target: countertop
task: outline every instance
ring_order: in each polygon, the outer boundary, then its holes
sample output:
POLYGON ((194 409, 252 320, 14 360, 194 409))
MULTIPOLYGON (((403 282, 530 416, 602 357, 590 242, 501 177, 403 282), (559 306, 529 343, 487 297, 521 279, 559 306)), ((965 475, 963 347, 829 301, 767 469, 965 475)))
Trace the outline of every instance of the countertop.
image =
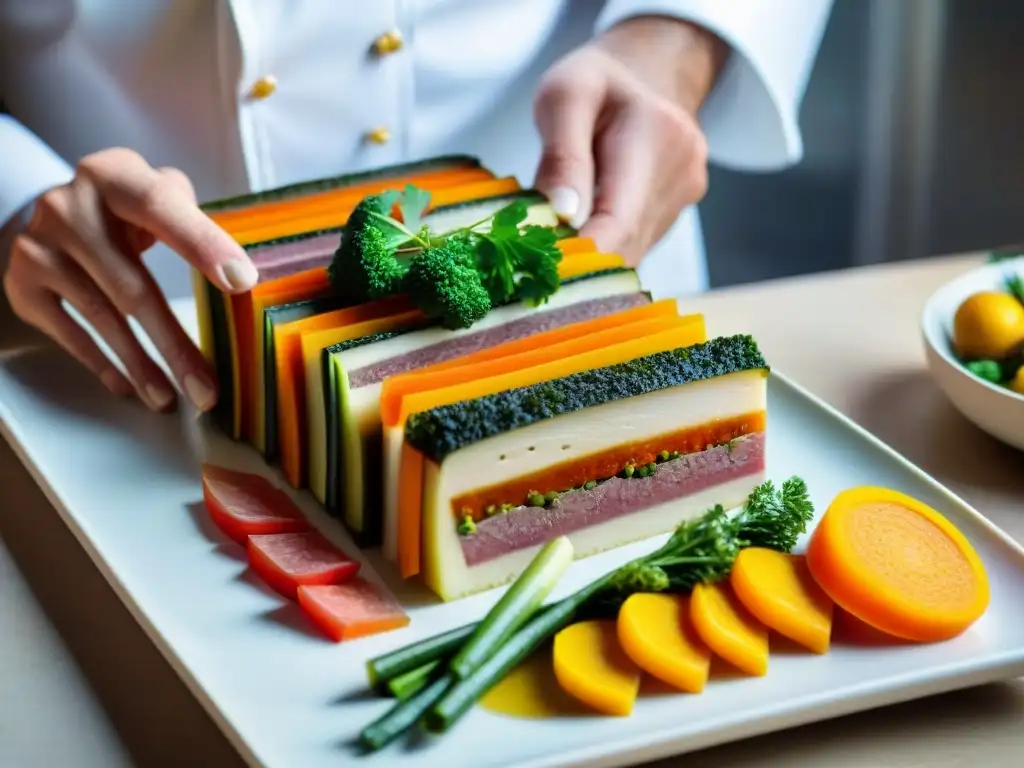
MULTIPOLYGON (((154 766, 242 766, 239 758, 115 596, 4 442, 0 442, 0 766, 11 768, 154 766)), ((896 448, 1019 540, 1024 541, 1024 456, 988 438, 955 412, 927 375, 917 322, 925 299, 945 281, 983 262, 982 256, 968 255, 816 275, 715 291, 682 303, 684 310, 705 312, 711 334, 754 332, 770 362, 896 448)), ((841 768, 931 768, 1020 766, 1024 755, 1024 679, 957 692, 739 742, 659 763, 658 767, 719 768, 771 765, 841 768)), ((27 342, 4 311, 0 315, 0 351, 27 342)))

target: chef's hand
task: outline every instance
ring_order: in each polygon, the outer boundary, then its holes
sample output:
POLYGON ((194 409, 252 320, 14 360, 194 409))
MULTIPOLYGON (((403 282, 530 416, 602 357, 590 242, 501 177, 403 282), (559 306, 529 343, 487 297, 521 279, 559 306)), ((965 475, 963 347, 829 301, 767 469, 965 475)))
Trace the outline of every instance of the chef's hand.
POLYGON ((97 376, 111 392, 126 397, 136 393, 148 407, 162 412, 175 406, 176 392, 161 369, 143 349, 127 322, 133 316, 173 373, 177 384, 199 410, 209 410, 217 399, 217 386, 210 366, 175 318, 157 284, 141 260, 141 254, 159 240, 167 244, 226 293, 248 290, 256 282, 256 271, 243 249, 199 210, 191 183, 182 172, 169 168, 153 168, 135 152, 117 147, 87 156, 79 164, 73 181, 47 191, 36 200, 28 227, 14 241, 4 278, 4 289, 15 314, 53 339, 97 376), (93 328, 123 365, 125 376, 62 305, 62 300, 75 309, 93 328))
POLYGON ((593 237, 603 251, 621 253, 634 267, 687 206, 700 200, 707 190, 707 145, 695 115, 727 58, 729 48, 715 36, 691 24, 665 17, 649 17, 628 19, 555 63, 542 80, 535 101, 535 119, 545 148, 534 185, 549 195, 561 217, 580 229, 581 236, 593 237))

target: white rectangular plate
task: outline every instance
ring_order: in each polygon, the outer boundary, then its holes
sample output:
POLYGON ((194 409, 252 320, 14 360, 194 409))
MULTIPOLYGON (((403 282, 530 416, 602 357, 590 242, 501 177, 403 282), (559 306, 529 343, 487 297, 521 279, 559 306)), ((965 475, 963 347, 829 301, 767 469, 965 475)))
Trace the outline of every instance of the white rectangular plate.
MULTIPOLYGON (((475 708, 449 735, 412 750, 398 745, 372 757, 355 758, 349 745, 361 727, 386 709, 387 703, 363 696, 367 658, 481 616, 499 595, 497 591, 441 606, 417 589, 393 582, 390 569, 372 555, 363 568, 384 578, 405 601, 413 621, 407 629, 337 645, 316 634, 297 608, 263 587, 246 569, 242 549, 228 542, 209 524, 202 506, 199 462, 203 457, 280 479, 249 448, 201 431, 190 414, 163 418, 111 397, 62 354, 34 352, 0 365, 0 419, 6 436, 85 549, 156 644, 241 753, 254 766, 405 765, 620 765, 689 751, 753 735, 953 689, 1024 674, 1024 624, 1019 619, 1019 596, 1024 593, 1024 551, 977 513, 868 434, 779 375, 772 375, 769 394, 769 475, 778 482, 795 473, 806 479, 819 514, 840 489, 863 484, 887 486, 916 496, 946 514, 977 547, 991 576, 992 604, 984 618, 957 640, 935 645, 874 647, 837 644, 824 656, 789 652, 773 655, 766 678, 712 679, 703 694, 643 697, 630 718, 590 717, 548 721, 508 720, 475 708)), ((556 596, 655 546, 661 540, 640 543, 575 563, 556 596)), ((318 526, 344 548, 354 551, 346 535, 301 493, 296 498, 318 526)), ((175 308, 188 323, 192 306, 183 302, 175 308)))

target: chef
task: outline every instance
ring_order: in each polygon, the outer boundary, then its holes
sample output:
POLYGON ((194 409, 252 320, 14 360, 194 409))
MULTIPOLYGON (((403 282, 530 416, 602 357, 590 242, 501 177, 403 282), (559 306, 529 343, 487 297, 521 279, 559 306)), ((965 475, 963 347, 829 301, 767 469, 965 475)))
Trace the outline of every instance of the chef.
POLYGON ((547 193, 559 214, 608 251, 624 254, 656 297, 704 290, 706 271, 696 205, 707 190, 707 162, 758 172, 786 167, 801 158, 798 110, 832 0, 112 0, 0 0, 0 147, 0 245, 6 295, 15 314, 54 339, 119 396, 137 396, 155 411, 172 408, 180 390, 202 411, 213 407, 218 385, 209 366, 170 311, 166 297, 186 293, 190 264, 227 292, 248 291, 257 275, 242 249, 200 212, 197 202, 441 154, 473 153, 498 174, 515 176, 547 193), (126 320, 134 317, 166 362, 172 379, 145 353, 126 320), (120 364, 116 365, 72 315, 85 319, 120 364))

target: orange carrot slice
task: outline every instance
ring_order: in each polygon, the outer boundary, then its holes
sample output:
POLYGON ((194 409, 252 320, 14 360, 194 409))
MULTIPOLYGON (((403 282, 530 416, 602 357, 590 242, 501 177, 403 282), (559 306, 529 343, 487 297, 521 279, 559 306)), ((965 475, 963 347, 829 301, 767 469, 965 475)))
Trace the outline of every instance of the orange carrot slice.
POLYGON ((654 677, 682 691, 698 693, 704 689, 710 673, 711 651, 696 631, 690 616, 690 596, 649 593, 637 593, 630 596, 620 608, 617 620, 617 636, 622 649, 637 666, 654 677))
POLYGON ((588 706, 604 714, 625 716, 631 713, 639 690, 641 671, 620 646, 617 635, 616 622, 609 620, 592 620, 572 624, 556 634, 553 647, 553 668, 560 687, 567 693, 588 706))
POLYGON ((984 564, 968 540, 948 519, 929 506, 902 493, 883 488, 867 487, 845 490, 835 498, 811 536, 807 557, 809 569, 820 586, 841 608, 878 630, 909 641, 934 642, 949 639, 961 634, 983 615, 989 605, 990 589, 984 564))
POLYGON ((711 651, 739 670, 751 675, 762 676, 767 673, 769 657, 769 641, 767 627, 750 614, 726 583, 714 584, 699 584, 693 588, 690 605, 692 622, 698 634, 711 651))
POLYGON ((734 563, 730 578, 730 582, 739 600, 750 613, 769 628, 816 653, 823 654, 829 649, 834 608, 834 603, 815 581, 811 574, 804 556, 785 553, 765 548, 750 547, 741 551, 734 563))
POLYGON ((409 625, 409 617, 395 599, 381 587, 358 576, 341 584, 327 585, 300 585, 297 590, 298 602, 306 613, 328 637, 337 642, 381 633, 409 625))

